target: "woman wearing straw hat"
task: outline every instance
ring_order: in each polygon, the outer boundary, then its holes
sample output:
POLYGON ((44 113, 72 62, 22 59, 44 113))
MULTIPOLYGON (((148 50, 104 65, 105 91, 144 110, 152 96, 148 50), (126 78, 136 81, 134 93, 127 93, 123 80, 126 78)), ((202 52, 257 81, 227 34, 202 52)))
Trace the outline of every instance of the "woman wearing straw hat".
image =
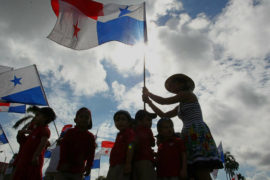
POLYGON ((213 169, 219 169, 223 168, 222 162, 219 157, 216 145, 209 129, 203 119, 201 110, 200 105, 196 96, 193 92, 195 85, 192 79, 186 75, 182 74, 174 74, 167 79, 165 83, 165 88, 170 92, 177 95, 166 98, 161 97, 154 94, 148 91, 146 87, 143 88, 143 101, 147 103, 158 116, 171 118, 177 116, 183 121, 183 126, 181 134, 182 137, 185 142, 187 153, 187 157, 189 176, 194 178, 197 180, 211 180, 210 173, 213 169), (157 103, 162 105, 180 103, 175 108, 167 112, 161 111, 158 107, 153 104, 151 100, 155 101, 157 103))

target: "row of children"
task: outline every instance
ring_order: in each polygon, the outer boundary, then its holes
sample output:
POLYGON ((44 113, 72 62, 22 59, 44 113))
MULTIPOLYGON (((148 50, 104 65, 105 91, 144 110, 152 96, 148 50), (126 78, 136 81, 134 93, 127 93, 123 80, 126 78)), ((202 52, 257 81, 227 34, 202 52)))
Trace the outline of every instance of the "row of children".
MULTIPOLYGON (((192 79, 183 74, 175 74, 167 79, 165 83, 165 88, 170 92, 177 95, 167 98, 161 97, 149 92, 147 88, 143 88, 142 100, 146 102, 156 114, 155 114, 142 110, 137 111, 134 122, 127 111, 121 110, 114 114, 114 123, 119 132, 110 156, 110 166, 107 177, 108 180, 123 180, 132 178, 134 180, 153 180, 157 179, 168 180, 184 179, 188 177, 197 180, 211 180, 210 173, 211 170, 223 167, 217 151, 216 145, 209 129, 205 122, 203 121, 201 109, 196 96, 193 92, 195 85, 192 79), (155 145, 155 141, 151 129, 152 120, 157 115, 162 118, 157 123, 158 136, 157 134, 157 143, 158 148, 156 158, 152 149, 155 145), (179 116, 183 123, 181 138, 176 136, 173 129, 173 123, 169 118, 179 116), (169 104, 180 103, 174 109, 167 112, 162 112, 158 107, 153 104, 151 100, 161 104, 169 104)), ((74 120, 76 124, 75 128, 72 128, 66 132, 64 136, 60 138, 60 157, 57 166, 58 173, 52 178, 57 179, 82 179, 84 175, 89 175, 93 161, 96 145, 94 135, 88 131, 92 126, 91 112, 86 108, 81 108, 77 112, 74 120)), ((51 108, 47 107, 39 110, 28 129, 19 133, 21 147, 14 163, 15 168, 11 179, 20 180, 42 179, 42 174, 41 170, 44 158, 44 154, 50 134, 48 124, 56 118, 55 114, 51 108)))
POLYGON ((152 119, 156 118, 157 114, 150 113, 144 110, 139 110, 135 116, 135 120, 133 120, 128 112, 123 110, 117 111, 114 116, 115 127, 120 131, 117 135, 115 143, 110 155, 110 165, 106 180, 157 180, 155 179, 164 180, 181 180, 187 178, 187 168, 186 155, 184 143, 181 139, 175 135, 172 119, 167 118, 162 118, 158 121, 157 126, 158 133, 157 138, 158 152, 155 154, 152 148, 155 146, 155 140, 151 129, 152 123, 152 119))
MULTIPOLYGON (((110 166, 107 178, 109 180, 134 179, 141 180, 156 179, 157 177, 186 177, 186 165, 183 141, 174 135, 173 124, 170 119, 162 118, 157 125, 159 134, 158 139, 159 148, 156 161, 154 157, 154 152, 151 148, 155 146, 155 140, 151 130, 152 120, 156 115, 140 109, 136 114, 134 121, 127 111, 121 110, 114 114, 114 120, 115 126, 119 131, 116 138, 115 144, 111 152, 110 159, 110 166), (155 164, 157 168, 157 176, 155 169, 155 164)), ((46 172, 45 179, 74 179, 78 180, 90 174, 96 146, 95 139, 92 133, 88 131, 92 126, 91 112, 86 108, 80 108, 77 112, 74 120, 76 124, 75 128, 70 129, 62 136, 58 139, 57 143, 60 144, 60 154, 57 167, 58 172, 51 174, 46 172)), ((56 118, 55 114, 50 107, 40 108, 27 130, 19 130, 17 138, 20 145, 20 150, 13 164, 14 168, 11 179, 16 180, 33 180, 42 179, 42 168, 44 160, 44 154, 45 150, 48 146, 48 140, 50 136, 50 131, 47 125, 56 118)), ((55 157, 51 157, 53 162, 55 157)))
MULTIPOLYGON (((92 128, 91 112, 86 108, 80 108, 77 112, 74 120, 76 124, 75 128, 70 129, 62 136, 58 140, 60 147, 59 160, 57 163, 57 167, 58 173, 55 173, 52 177, 54 179, 64 180, 69 179, 82 179, 83 175, 89 175, 93 161, 96 145, 94 135, 87 130, 92 128)), ((17 140, 20 145, 18 154, 12 164, 13 170, 10 176, 6 176, 4 180, 42 180, 42 169, 44 161, 44 155, 45 151, 50 144, 48 140, 50 136, 50 132, 48 124, 56 119, 56 115, 52 108, 48 107, 40 108, 36 108, 35 115, 27 129, 18 131, 17 140)), ((50 176, 44 178, 46 179, 51 178, 50 176)))

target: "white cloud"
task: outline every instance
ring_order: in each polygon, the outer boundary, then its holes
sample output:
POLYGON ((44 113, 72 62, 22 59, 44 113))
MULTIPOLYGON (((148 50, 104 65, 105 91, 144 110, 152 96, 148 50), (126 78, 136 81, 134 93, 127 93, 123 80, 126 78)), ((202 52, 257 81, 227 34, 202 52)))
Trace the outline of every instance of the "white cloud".
POLYGON ((270 5, 269 1, 265 0, 260 0, 255 7, 252 0, 236 0, 234 1, 230 1, 230 3, 224 11, 218 18, 215 23, 211 33, 213 41, 223 47, 225 52, 224 56, 232 57, 236 59, 251 59, 257 57, 263 58, 269 53, 270 49, 268 45, 270 40, 270 23, 267 17, 269 17, 270 15, 269 9, 270 5))

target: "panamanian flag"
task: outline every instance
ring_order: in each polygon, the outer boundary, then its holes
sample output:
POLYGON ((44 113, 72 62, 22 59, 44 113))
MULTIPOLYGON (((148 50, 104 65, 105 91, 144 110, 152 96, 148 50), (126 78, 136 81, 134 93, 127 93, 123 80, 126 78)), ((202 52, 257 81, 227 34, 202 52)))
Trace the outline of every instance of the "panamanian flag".
POLYGON ((48 38, 62 45, 72 49, 81 50, 89 49, 110 41, 118 41, 132 46, 138 42, 145 42, 147 39, 145 9, 145 3, 134 5, 122 5, 110 3, 106 4, 89 0, 52 0, 52 7, 57 17, 57 21, 55 26, 52 31, 48 36, 48 38))
POLYGON ((31 65, 26 67, 10 71, 5 72, 0 74, 0 80, 1 84, 0 91, 0 101, 10 102, 14 103, 18 103, 34 105, 48 105, 44 90, 43 89, 39 76, 38 72, 35 65, 31 65))
POLYGON ((20 113, 25 113, 26 111, 26 105, 24 104, 14 103, 4 102, 0 102, 0 112, 5 112, 20 113))
POLYGON ((8 142, 8 140, 3 130, 1 124, 0 126, 0 145, 5 144, 9 143, 8 142))
POLYGON ((11 67, 0 65, 0 74, 8 71, 13 70, 13 68, 11 67))
POLYGON ((106 156, 110 156, 111 151, 114 145, 114 142, 110 141, 102 141, 101 144, 101 150, 99 152, 100 154, 106 156))

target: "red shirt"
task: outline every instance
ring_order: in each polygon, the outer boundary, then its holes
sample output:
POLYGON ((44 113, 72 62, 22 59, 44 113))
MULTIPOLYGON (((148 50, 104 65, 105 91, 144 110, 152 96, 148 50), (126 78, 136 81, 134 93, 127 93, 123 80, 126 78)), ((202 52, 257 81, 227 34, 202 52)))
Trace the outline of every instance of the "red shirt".
POLYGON ((17 161, 15 174, 14 175, 13 180, 41 180, 42 178, 42 168, 44 160, 44 157, 45 147, 42 151, 39 157, 39 163, 37 166, 31 164, 34 152, 36 151, 41 141, 41 138, 45 137, 49 138, 50 136, 50 131, 48 127, 49 126, 41 126, 32 130, 32 131, 27 138, 25 142, 21 148, 21 150, 18 155, 19 157, 17 161))
MULTIPOLYGON (((14 160, 13 165, 14 166, 16 166, 17 163, 19 158, 21 158, 18 156, 22 154, 20 153, 24 144, 27 140, 27 138, 29 137, 24 134, 20 134, 18 133, 16 137, 17 139, 18 144, 19 142, 19 149, 18 154, 14 160)), ((38 127, 34 124, 36 123, 31 122, 30 126, 29 126, 28 130, 32 130, 38 127)))
POLYGON ((185 151, 185 148, 184 143, 180 138, 174 137, 164 142, 161 142, 159 146, 158 145, 157 160, 157 173, 158 177, 172 177, 179 176, 180 174, 180 170, 182 167, 182 160, 181 153, 185 151))
POLYGON ((136 147, 135 156, 134 160, 136 161, 143 160, 147 160, 154 161, 154 153, 151 147, 155 145, 155 140, 151 129, 142 126, 138 126, 135 131, 136 137, 136 147))
POLYGON ((60 158, 59 162, 58 167, 57 169, 61 171, 73 173, 83 173, 87 168, 90 169, 92 165, 94 157, 95 149, 96 147, 94 135, 88 131, 82 131, 78 128, 76 127, 68 130, 64 136, 61 142, 60 147, 60 158))
POLYGON ((125 164, 128 147, 129 144, 133 142, 134 142, 135 138, 135 134, 133 130, 134 129, 129 128, 125 129, 125 130, 118 133, 116 138, 115 143, 111 151, 110 158, 110 166, 113 166, 121 164, 125 164))

